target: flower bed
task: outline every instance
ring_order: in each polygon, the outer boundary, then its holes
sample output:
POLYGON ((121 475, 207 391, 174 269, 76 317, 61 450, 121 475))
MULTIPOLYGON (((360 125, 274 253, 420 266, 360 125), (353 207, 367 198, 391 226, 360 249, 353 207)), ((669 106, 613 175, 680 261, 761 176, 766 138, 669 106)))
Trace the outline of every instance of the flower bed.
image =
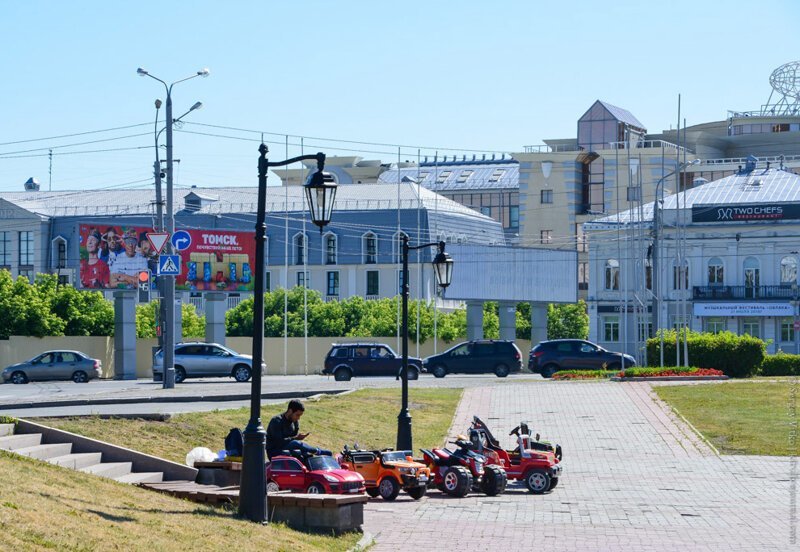
POLYGON ((552 377, 553 380, 568 380, 591 379, 602 379, 609 378, 615 375, 616 371, 600 370, 567 370, 555 372, 552 377))
POLYGON ((723 376, 725 374, 720 370, 711 368, 683 367, 667 367, 663 368, 629 368, 618 373, 616 377, 620 378, 641 377, 685 377, 687 376, 694 377, 723 376))

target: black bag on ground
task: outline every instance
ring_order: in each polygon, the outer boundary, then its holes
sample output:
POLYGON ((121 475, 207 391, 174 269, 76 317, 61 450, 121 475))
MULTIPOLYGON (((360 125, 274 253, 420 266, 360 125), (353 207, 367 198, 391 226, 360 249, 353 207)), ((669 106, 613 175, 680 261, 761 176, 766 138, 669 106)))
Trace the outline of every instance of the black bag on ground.
POLYGON ((242 431, 238 428, 232 428, 225 439, 225 448, 228 456, 242 456, 243 446, 243 436, 242 431))

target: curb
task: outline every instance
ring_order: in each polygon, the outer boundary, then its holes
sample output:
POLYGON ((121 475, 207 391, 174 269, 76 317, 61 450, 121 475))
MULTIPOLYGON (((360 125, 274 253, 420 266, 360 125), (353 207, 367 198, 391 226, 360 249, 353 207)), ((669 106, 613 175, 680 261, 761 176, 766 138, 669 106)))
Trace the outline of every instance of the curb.
POLYGON ((621 382, 637 382, 660 381, 719 381, 728 380, 729 376, 661 376, 657 377, 622 377, 624 378, 614 377, 610 378, 610 381, 621 382))
POLYGON ((374 544, 375 544, 375 537, 371 533, 365 532, 361 538, 355 546, 346 552, 361 552, 366 550, 374 544))
MULTIPOLYGON (((201 395, 166 397, 167 396, 157 397, 149 396, 112 399, 80 399, 44 402, 29 402, 0 404, 0 410, 7 409, 22 409, 104 405, 158 403, 221 402, 250 400, 251 396, 247 394, 223 395, 201 395)), ((338 390, 324 390, 322 391, 309 391, 262 393, 261 400, 272 400, 292 398, 307 398, 314 395, 335 395, 342 392, 338 390)))

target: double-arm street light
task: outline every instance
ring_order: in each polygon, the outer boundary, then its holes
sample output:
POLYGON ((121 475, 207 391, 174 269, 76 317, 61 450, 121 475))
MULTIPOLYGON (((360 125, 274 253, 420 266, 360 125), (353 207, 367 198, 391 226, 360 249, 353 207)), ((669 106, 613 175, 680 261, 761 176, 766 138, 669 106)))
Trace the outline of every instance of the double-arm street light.
POLYGON ((260 403, 261 399, 261 367, 263 363, 265 268, 267 170, 272 167, 285 166, 299 161, 317 159, 317 171, 310 175, 305 185, 305 191, 312 222, 320 228, 320 235, 325 226, 330 222, 337 186, 331 175, 323 173, 326 154, 305 155, 278 162, 269 162, 266 156, 268 149, 263 142, 259 148, 260 155, 258 165, 258 193, 255 231, 256 249, 256 260, 254 290, 253 335, 252 362, 254 370, 251 382, 251 402, 249 422, 243 433, 243 454, 238 513, 243 517, 256 522, 267 521, 266 466, 266 433, 261 421, 260 403))
POLYGON ((409 272, 408 265, 409 251, 434 246, 438 246, 438 252, 432 261, 436 282, 443 290, 450 285, 452 277, 453 261, 449 254, 445 253, 445 241, 433 242, 415 246, 409 246, 409 237, 403 233, 402 240, 402 332, 403 336, 402 347, 402 365, 401 369, 402 389, 402 404, 398 419, 396 450, 413 450, 412 443, 412 421, 408 408, 408 309, 409 287, 409 272))
MULTIPOLYGON (((211 73, 206 67, 192 75, 169 84, 139 67, 136 73, 144 77, 149 77, 163 84, 166 92, 166 176, 167 180, 166 201, 167 220, 166 231, 171 236, 174 232, 173 189, 173 126, 176 121, 172 115, 172 103, 171 92, 174 85, 199 76, 206 77, 211 73)), ((163 388, 174 388, 175 382, 174 359, 175 337, 175 276, 162 276, 163 281, 161 285, 162 305, 165 305, 165 321, 162 328, 164 360, 163 383, 163 388)), ((160 184, 160 163, 157 157, 156 173, 157 184, 160 184)), ((198 101, 186 114, 202 106, 198 101)), ((157 203, 160 204, 160 185, 157 190, 157 203)), ((166 245, 168 253, 172 253, 171 242, 166 245)), ((156 138, 156 150, 158 151, 158 132, 156 138)))

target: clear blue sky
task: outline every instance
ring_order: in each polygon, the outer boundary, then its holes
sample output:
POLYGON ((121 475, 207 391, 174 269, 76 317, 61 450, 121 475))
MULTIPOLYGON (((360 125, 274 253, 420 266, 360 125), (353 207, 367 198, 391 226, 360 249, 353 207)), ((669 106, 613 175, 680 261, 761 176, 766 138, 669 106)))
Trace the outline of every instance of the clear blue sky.
MULTIPOLYGON (((160 83, 135 75, 139 66, 170 82, 208 66, 212 76, 178 84, 173 91, 176 117, 199 99, 205 107, 186 118, 191 122, 286 134, 294 145, 300 136, 330 138, 333 142, 305 138, 306 151, 397 160, 397 147, 347 144, 336 139, 402 145, 401 158, 413 159, 419 147, 462 149, 511 152, 544 139, 575 136, 576 120, 597 98, 628 109, 653 133, 675 125, 678 92, 689 124, 724 119, 727 109, 757 109, 769 97, 768 77, 775 67, 800 58, 800 4, 793 0, 706 2, 677 0, 665 3, 643 2, 446 1, 175 2, 5 1, 0 4, 0 31, 3 35, 0 144, 0 191, 19 191, 27 177, 35 176, 48 188, 48 159, 32 149, 54 147, 53 190, 143 186, 152 177, 154 98, 165 98, 160 83), (12 144, 19 141, 139 124, 151 124, 107 133, 12 144), (59 148, 63 145, 133 135, 145 136, 59 148), (138 147, 127 151, 68 154, 90 150, 138 147)), ((175 180, 181 186, 255 185, 258 135, 186 124, 182 131, 214 133, 241 138, 237 140, 175 132, 175 157, 182 159, 175 180)), ((286 155, 284 145, 272 145, 272 160, 286 155)), ((298 155, 299 148, 292 145, 288 155, 298 155)), ((286 138, 267 135, 282 144, 286 138)))

